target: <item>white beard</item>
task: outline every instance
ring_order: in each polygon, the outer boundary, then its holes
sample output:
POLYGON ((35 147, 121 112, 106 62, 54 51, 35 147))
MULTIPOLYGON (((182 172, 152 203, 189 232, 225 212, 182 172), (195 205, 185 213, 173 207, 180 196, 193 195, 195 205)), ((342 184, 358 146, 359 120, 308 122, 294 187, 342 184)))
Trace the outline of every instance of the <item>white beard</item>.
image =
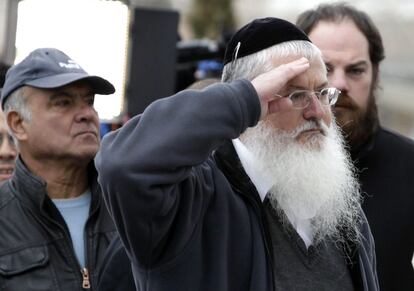
POLYGON ((359 185, 355 177, 354 168, 345 149, 343 140, 338 128, 335 123, 329 128, 321 122, 309 121, 292 132, 285 132, 276 129, 262 120, 256 127, 247 129, 240 138, 243 143, 251 152, 255 158, 256 168, 267 176, 266 180, 272 181, 272 187, 267 196, 275 209, 280 213, 284 213, 289 217, 294 217, 301 220, 310 219, 312 228, 315 235, 313 243, 317 243, 329 236, 336 241, 357 241, 359 236, 360 206, 360 196, 359 185), (295 139, 300 133, 311 128, 322 128, 323 134, 314 134, 302 144, 295 139))

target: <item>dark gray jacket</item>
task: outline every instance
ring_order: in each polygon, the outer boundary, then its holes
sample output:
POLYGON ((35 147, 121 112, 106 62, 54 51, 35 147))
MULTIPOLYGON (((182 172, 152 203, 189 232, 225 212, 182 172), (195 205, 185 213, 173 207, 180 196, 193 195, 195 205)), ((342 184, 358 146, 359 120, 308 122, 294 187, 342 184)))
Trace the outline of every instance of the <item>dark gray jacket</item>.
MULTIPOLYGON (((247 177, 237 159, 233 148, 225 146, 226 141, 237 137, 248 127, 256 125, 260 116, 260 105, 256 92, 249 81, 237 81, 231 84, 213 85, 202 91, 185 91, 171 97, 156 101, 145 110, 138 123, 138 118, 134 118, 116 132, 105 137, 96 159, 96 163, 104 195, 123 242, 132 260, 132 268, 138 290, 186 290, 191 291, 274 290, 270 240, 261 203, 256 190, 247 177)), ((361 246, 350 251, 354 263, 351 271, 357 290, 377 290, 373 243, 368 228, 365 223, 363 233, 365 237, 361 246)))
MULTIPOLYGON (((46 183, 41 179, 33 175, 19 158, 12 178, 1 185, 0 192, 0 291, 28 291, 37 290, 70 291, 83 290, 83 277, 73 249, 69 231, 63 218, 46 193, 46 183)), ((101 197, 101 191, 97 183, 96 172, 91 163, 89 174, 90 185, 92 196, 90 215, 85 226, 86 248, 85 252, 91 290, 97 290, 97 269, 110 242, 115 233, 115 228, 101 197)))

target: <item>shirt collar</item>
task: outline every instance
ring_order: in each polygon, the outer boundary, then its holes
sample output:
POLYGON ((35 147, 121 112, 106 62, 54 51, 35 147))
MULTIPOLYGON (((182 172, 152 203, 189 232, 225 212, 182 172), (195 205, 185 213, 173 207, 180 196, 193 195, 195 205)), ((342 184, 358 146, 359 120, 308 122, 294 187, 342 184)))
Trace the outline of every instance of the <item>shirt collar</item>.
POLYGON ((272 187, 272 183, 270 179, 266 177, 265 173, 258 168, 254 161, 254 158, 252 154, 240 140, 239 138, 232 140, 233 145, 245 171, 258 191, 261 201, 263 202, 268 192, 272 187))

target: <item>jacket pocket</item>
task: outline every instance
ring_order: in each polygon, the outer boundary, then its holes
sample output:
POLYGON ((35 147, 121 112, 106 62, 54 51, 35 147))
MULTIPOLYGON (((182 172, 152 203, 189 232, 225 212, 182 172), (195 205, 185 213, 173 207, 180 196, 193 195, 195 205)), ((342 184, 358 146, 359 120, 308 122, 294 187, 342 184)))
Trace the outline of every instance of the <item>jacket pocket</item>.
POLYGON ((49 254, 46 246, 38 246, 36 247, 30 247, 11 253, 0 256, 0 282, 1 290, 11 290, 15 291, 26 290, 58 290, 55 285, 56 279, 49 263, 49 254))

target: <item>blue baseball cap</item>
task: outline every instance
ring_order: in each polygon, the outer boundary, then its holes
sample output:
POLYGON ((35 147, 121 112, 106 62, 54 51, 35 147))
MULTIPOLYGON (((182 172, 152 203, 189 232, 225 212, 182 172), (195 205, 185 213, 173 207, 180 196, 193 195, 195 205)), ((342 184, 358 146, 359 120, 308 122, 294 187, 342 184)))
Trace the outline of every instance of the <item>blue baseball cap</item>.
POLYGON ((21 87, 27 85, 37 88, 50 89, 61 87, 77 81, 84 80, 88 82, 92 87, 95 93, 105 95, 113 94, 115 90, 114 86, 108 81, 98 76, 89 75, 85 70, 68 56, 60 50, 53 48, 41 48, 33 51, 24 59, 19 63, 13 66, 7 71, 4 85, 1 91, 1 105, 3 109, 5 101, 12 92, 21 87))

